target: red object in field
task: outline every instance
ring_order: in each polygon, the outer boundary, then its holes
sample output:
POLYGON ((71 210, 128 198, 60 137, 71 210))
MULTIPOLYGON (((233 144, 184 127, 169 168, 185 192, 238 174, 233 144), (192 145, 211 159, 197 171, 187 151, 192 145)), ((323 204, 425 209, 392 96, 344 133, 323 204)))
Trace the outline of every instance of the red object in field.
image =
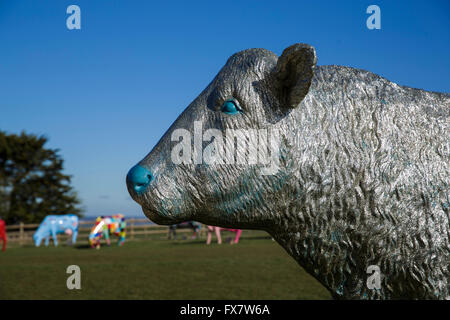
POLYGON ((5 221, 0 219, 0 240, 3 240, 2 252, 6 250, 6 245, 7 241, 6 236, 6 226, 5 221))

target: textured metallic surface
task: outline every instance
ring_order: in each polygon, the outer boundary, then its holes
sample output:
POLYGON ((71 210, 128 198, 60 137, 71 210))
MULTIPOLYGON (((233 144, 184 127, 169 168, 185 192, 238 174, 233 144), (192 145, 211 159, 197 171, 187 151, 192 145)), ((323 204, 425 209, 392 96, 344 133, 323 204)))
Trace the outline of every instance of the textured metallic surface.
POLYGON ((280 58, 265 49, 249 49, 233 55, 212 82, 185 110, 153 149, 139 164, 151 171, 154 179, 143 193, 136 195, 131 182, 127 182, 130 194, 142 207, 149 219, 161 224, 172 224, 189 220, 231 228, 261 229, 268 231, 302 267, 322 283, 332 294, 334 298, 359 299, 431 298, 450 299, 449 189, 450 95, 400 86, 370 72, 342 66, 315 66, 315 50, 307 45, 295 45, 285 50, 280 58), (259 165, 238 165, 174 164, 171 160, 171 133, 179 127, 194 132, 194 121, 200 121, 204 129, 267 128, 281 132, 280 168, 274 175, 260 175, 259 165), (378 265, 381 272, 381 289, 367 288, 367 270, 370 265, 378 265), (222 103, 230 98, 236 99, 244 112, 230 116, 219 111, 222 103))

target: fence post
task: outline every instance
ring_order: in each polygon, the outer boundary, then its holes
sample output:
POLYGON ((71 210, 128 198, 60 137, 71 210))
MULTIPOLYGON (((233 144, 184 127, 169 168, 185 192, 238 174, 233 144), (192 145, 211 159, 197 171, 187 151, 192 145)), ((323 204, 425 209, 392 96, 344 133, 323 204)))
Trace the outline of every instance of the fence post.
POLYGON ((130 226, 130 238, 131 240, 134 239, 134 219, 129 219, 131 220, 130 223, 131 221, 130 226))
POLYGON ((24 242, 24 223, 22 222, 20 222, 19 233, 19 242, 20 246, 22 246, 24 242))

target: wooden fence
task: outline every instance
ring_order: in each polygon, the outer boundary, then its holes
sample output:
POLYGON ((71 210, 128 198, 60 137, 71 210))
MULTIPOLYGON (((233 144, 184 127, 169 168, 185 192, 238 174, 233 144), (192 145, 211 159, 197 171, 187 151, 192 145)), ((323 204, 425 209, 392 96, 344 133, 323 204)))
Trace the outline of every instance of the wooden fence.
MULTIPOLYGON (((127 224, 126 229, 126 240, 145 240, 153 238, 158 235, 161 238, 166 238, 168 233, 168 226, 157 225, 152 223, 147 219, 137 219, 131 218, 126 220, 127 224)), ((6 225, 8 245, 28 245, 33 244, 33 235, 40 224, 25 224, 21 223, 17 225, 6 225)), ((77 243, 87 244, 89 234, 96 221, 94 220, 85 221, 80 219, 79 223, 77 243)), ((70 237, 64 234, 57 234, 58 242, 62 243, 69 240, 70 237)), ((177 237, 180 233, 182 234, 189 233, 189 236, 192 235, 192 229, 176 229, 177 237)), ((199 238, 204 238, 206 233, 206 226, 203 224, 199 234, 199 238)), ((114 236, 110 238, 112 242, 116 241, 114 236)), ((51 237, 49 241, 53 241, 51 237)))

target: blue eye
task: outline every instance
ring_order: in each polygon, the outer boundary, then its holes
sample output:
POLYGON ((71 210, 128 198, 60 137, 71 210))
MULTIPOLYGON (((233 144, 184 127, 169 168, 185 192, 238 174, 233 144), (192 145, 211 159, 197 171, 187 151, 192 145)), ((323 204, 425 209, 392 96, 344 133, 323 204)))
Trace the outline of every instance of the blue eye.
POLYGON ((233 100, 228 100, 226 101, 225 101, 221 108, 221 111, 227 114, 233 115, 241 111, 240 109, 233 100))

